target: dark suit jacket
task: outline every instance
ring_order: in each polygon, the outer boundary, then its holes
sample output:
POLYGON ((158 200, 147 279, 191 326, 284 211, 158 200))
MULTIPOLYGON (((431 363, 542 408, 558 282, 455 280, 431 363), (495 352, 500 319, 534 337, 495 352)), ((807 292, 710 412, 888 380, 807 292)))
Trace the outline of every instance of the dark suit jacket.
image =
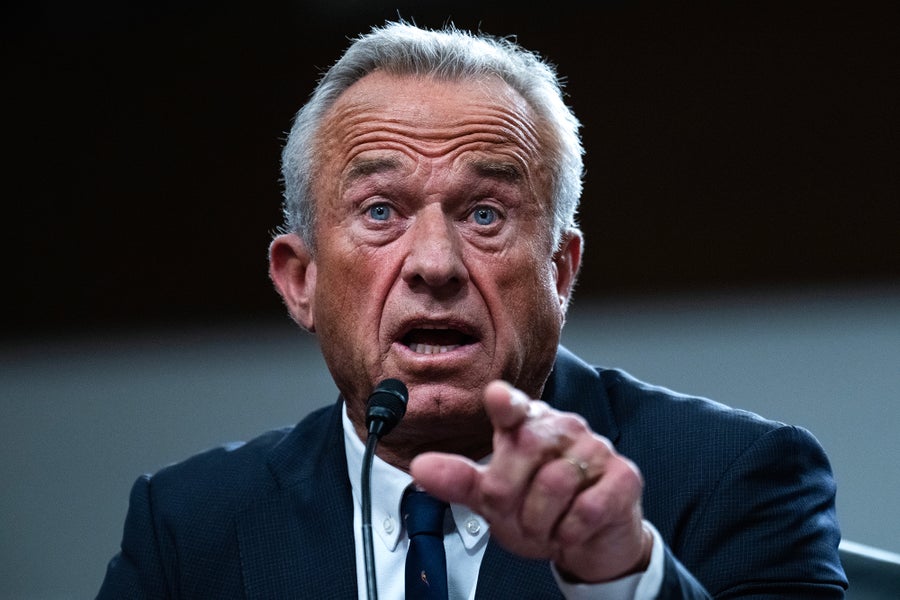
MULTIPOLYGON (((663 598, 704 597, 840 598, 846 585, 837 550, 839 534, 834 507, 834 483, 826 457, 816 440, 802 429, 773 422, 702 399, 687 397, 644 384, 617 370, 594 369, 561 348, 543 398, 558 409, 582 413, 594 431, 610 439, 619 451, 636 462, 645 478, 644 516, 657 527, 666 543, 663 598)), ((137 480, 132 490, 121 550, 111 561, 98 598, 354 598, 365 594, 357 591, 350 487, 343 445, 340 402, 312 413, 293 429, 269 432, 248 443, 212 450, 137 480)), ((490 541, 483 560, 477 586, 478 598, 551 598, 560 596, 546 562, 519 559, 490 541)))

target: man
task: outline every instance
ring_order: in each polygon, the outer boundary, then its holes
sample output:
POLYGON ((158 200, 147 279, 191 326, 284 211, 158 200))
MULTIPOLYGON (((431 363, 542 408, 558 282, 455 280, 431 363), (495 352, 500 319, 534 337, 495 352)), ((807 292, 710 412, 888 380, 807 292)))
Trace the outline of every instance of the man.
POLYGON ((806 431, 637 382, 622 372, 589 367, 557 344, 580 263, 582 240, 574 218, 581 189, 581 150, 577 121, 564 104, 554 71, 535 56, 508 42, 449 30, 432 32, 395 22, 357 40, 323 78, 309 103, 299 112, 283 155, 286 227, 270 247, 270 275, 294 321, 316 335, 341 397, 335 405, 313 413, 291 431, 270 432, 246 444, 213 450, 135 482, 121 552, 111 561, 100 598, 307 598, 363 596, 366 587, 360 526, 359 468, 366 434, 365 401, 379 380, 396 377, 410 388, 407 415, 380 445, 374 469, 375 561, 379 595, 402 598, 407 538, 399 508, 411 482, 450 504, 444 539, 450 598, 599 597, 842 597, 846 584, 838 558, 833 479, 822 449, 806 431))

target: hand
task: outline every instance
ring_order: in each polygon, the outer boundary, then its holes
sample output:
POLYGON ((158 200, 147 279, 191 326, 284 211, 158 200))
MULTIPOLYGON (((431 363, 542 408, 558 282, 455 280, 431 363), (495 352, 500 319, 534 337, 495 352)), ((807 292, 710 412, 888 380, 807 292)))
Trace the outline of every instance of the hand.
POLYGON ((641 503, 642 478, 635 464, 617 453, 608 440, 593 433, 580 416, 555 410, 542 402, 529 400, 525 394, 504 382, 494 381, 486 387, 484 397, 486 410, 494 429, 492 456, 489 465, 479 465, 462 456, 432 452, 419 455, 411 464, 410 471, 417 483, 435 496, 447 501, 466 505, 490 522, 492 537, 510 551, 527 558, 552 560, 565 579, 595 583, 609 581, 646 569, 652 548, 652 534, 643 527, 641 503))

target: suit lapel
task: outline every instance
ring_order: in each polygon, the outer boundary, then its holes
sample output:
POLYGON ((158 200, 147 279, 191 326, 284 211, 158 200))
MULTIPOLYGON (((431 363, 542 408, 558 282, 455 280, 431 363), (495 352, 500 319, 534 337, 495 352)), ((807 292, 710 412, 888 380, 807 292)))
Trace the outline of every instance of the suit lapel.
POLYGON ((268 497, 248 507, 236 516, 235 526, 239 542, 246 598, 317 597, 338 597, 351 598, 357 596, 352 497, 347 471, 340 419, 340 403, 306 419, 273 450, 268 466, 278 485, 268 497))
POLYGON ((556 362, 545 386, 542 399, 556 409, 580 414, 587 420, 592 430, 608 439, 614 444, 619 440, 620 430, 614 416, 606 389, 596 369, 581 360, 561 345, 558 349, 556 362))

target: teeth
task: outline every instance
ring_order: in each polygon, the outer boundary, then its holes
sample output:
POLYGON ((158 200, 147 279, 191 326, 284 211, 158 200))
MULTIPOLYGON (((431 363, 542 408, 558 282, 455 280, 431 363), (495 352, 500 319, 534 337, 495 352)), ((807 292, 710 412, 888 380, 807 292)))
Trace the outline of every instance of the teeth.
POLYGON ((432 354, 445 353, 454 350, 460 346, 458 345, 434 345, 418 343, 413 343, 408 346, 413 352, 423 354, 432 354))

